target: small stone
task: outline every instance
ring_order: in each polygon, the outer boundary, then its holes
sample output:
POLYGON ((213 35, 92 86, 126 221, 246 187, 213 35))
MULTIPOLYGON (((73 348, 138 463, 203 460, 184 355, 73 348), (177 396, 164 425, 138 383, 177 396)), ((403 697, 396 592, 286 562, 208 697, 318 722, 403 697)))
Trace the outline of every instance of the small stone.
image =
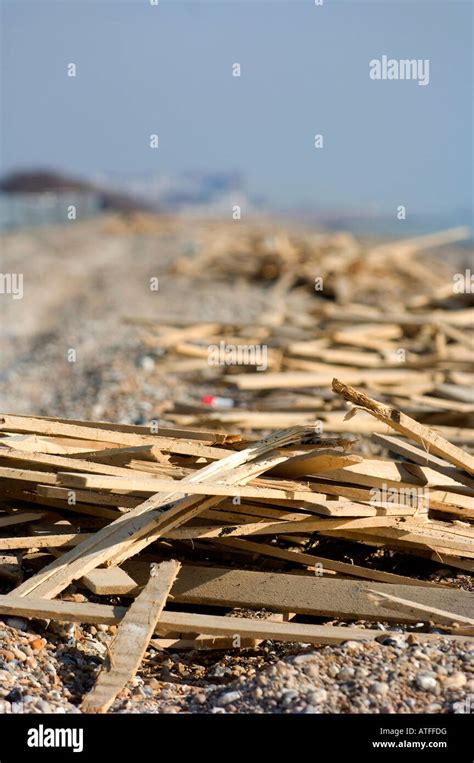
POLYGON ((438 684, 436 678, 429 671, 423 671, 418 673, 416 677, 416 683, 418 688, 425 691, 436 691, 438 684))
POLYGON ((181 708, 179 706, 175 705, 168 705, 170 706, 165 706, 161 711, 162 713, 167 714, 177 714, 177 713, 181 712, 181 708))
POLYGON ((307 695, 307 701, 312 705, 317 705, 323 703, 327 698, 327 691, 324 689, 316 689, 311 691, 307 695))
POLYGON ((402 637, 394 635, 393 636, 385 637, 379 641, 380 643, 386 646, 399 647, 407 646, 407 641, 402 637))
POLYGON ((194 702, 196 702, 198 704, 202 705, 206 704, 207 700, 207 699, 206 695, 202 693, 198 693, 194 698, 194 702))
POLYGON ((443 681, 443 689, 460 689, 464 687, 467 683, 467 679, 464 673, 458 671, 447 677, 443 681))
POLYGON ((219 707, 224 707, 240 699, 241 695, 240 691, 230 691, 223 694, 217 699, 216 704, 219 707))
POLYGON ((304 674, 311 678, 317 678, 319 675, 319 670, 317 666, 313 664, 304 667, 303 670, 304 674))
POLYGON ((303 665, 314 660, 314 653, 305 653, 307 654, 302 654, 295 657, 293 661, 294 665, 303 665))
POLYGON ((13 703, 17 703, 21 701, 22 697, 22 693, 19 689, 15 687, 6 695, 4 699, 9 702, 13 703))
POLYGON ((148 372, 152 372, 155 367, 155 360, 150 356, 142 356, 139 361, 139 364, 142 369, 148 372))
POLYGON ((294 690, 288 690, 283 693, 281 700, 281 703, 283 707, 287 707, 293 702, 296 697, 298 697, 298 692, 294 690))
POLYGON ((25 619, 17 617, 8 617, 6 620, 7 625, 14 629, 18 630, 27 631, 27 622, 25 619))
POLYGON ((359 651, 363 648, 360 642, 352 640, 349 640, 343 643, 346 649, 354 651, 359 651))
POLYGON ((384 696, 388 693, 389 689, 389 685, 385 682, 375 681, 369 685, 368 689, 369 693, 384 696))
POLYGON ((43 649, 46 643, 44 639, 40 638, 37 638, 30 642, 30 644, 31 648, 36 651, 39 651, 43 649))
POLYGON ((355 673, 355 669, 351 667, 344 667, 338 672, 337 676, 337 680, 345 682, 350 680, 354 677, 355 673))
POLYGON ((46 701, 43 699, 38 699, 36 703, 36 707, 43 713, 50 713, 52 712, 52 708, 50 704, 46 701))

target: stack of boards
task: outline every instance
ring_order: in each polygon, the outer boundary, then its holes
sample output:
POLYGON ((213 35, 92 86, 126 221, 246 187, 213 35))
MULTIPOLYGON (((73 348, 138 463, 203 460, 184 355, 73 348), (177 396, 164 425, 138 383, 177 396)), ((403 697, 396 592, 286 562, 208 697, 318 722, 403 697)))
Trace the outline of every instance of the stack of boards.
POLYGON ((474 457, 446 434, 447 426, 433 428, 341 379, 325 390, 342 410, 337 432, 320 432, 313 422, 279 429, 261 439, 220 431, 120 425, 3 414, 0 418, 0 575, 5 592, 0 598, 0 614, 71 622, 118 624, 117 634, 96 684, 83 701, 83 710, 105 712, 138 668, 149 643, 159 648, 232 648, 253 645, 265 639, 320 645, 381 638, 381 631, 370 627, 370 621, 392 622, 406 628, 407 638, 417 622, 416 639, 431 640, 434 625, 450 639, 474 639, 474 593, 445 584, 379 569, 376 561, 393 552, 422 558, 464 574, 474 571, 474 457), (321 537, 376 550, 368 567, 314 555, 314 546, 321 537), (357 437, 363 418, 363 432, 391 457, 363 457, 357 437), (66 589, 73 583, 92 595, 93 601, 71 601, 66 589), (234 608, 272 613, 268 618, 235 616, 234 608))

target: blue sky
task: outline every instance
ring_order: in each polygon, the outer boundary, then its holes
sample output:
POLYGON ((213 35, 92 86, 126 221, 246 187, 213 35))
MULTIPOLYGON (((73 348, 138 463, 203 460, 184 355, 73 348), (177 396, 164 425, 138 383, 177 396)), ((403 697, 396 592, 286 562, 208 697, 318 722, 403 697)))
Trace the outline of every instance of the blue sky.
POLYGON ((146 0, 2 0, 2 171, 34 166, 50 166, 85 175, 102 172, 136 175, 153 172, 171 174, 194 170, 215 171, 238 170, 244 175, 247 188, 279 205, 353 209, 370 208, 391 215, 398 203, 418 212, 445 213, 472 205, 472 6, 469 1, 372 2, 325 0, 322 7, 309 0, 161 0, 156 8, 146 0), (430 59, 430 84, 423 88, 413 81, 371 81, 368 62, 385 54, 394 58, 430 59), (161 147, 154 152, 147 146, 150 133, 158 133, 161 147), (314 133, 324 134, 324 149, 313 148, 314 133), (77 63, 77 78, 66 77, 67 63, 77 63), (241 63, 241 78, 232 77, 232 63, 241 63))

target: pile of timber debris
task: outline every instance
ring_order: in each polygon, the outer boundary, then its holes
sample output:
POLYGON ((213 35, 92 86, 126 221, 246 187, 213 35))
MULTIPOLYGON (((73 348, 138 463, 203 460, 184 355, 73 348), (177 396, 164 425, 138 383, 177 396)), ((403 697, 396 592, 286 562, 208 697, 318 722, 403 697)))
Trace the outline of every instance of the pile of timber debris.
POLYGON ((138 668, 150 639, 159 646, 177 648, 211 643, 216 648, 242 646, 259 639, 322 644, 378 639, 381 631, 349 623, 381 620, 409 627, 423 621, 427 627, 416 637, 431 640, 433 624, 451 639, 474 639, 473 593, 455 587, 387 571, 373 566, 362 566, 312 554, 313 539, 321 537, 417 556, 466 572, 474 571, 474 457, 435 430, 334 378, 331 395, 354 406, 334 437, 319 434, 313 423, 279 431, 259 441, 227 433, 159 427, 157 432, 147 427, 0 415, 1 554, 0 573, 12 589, 0 598, 0 615, 119 625, 107 662, 82 706, 87 711, 105 711, 138 668), (363 458, 353 436, 359 416, 366 412, 377 442, 395 455, 395 459, 363 458), (94 594, 94 602, 78 603, 60 597, 74 581, 94 594), (271 619, 222 615, 234 607, 274 612, 271 619), (129 607, 96 602, 101 595, 133 598, 129 607), (218 615, 199 612, 201 608, 218 607, 218 615), (262 571, 266 560, 273 561, 272 572, 262 571), (324 623, 335 618, 347 623, 343 626, 324 623))
MULTIPOLYGON (((219 277, 231 281, 233 275, 254 285, 264 282, 267 308, 253 324, 240 315, 227 324, 217 321, 188 322, 177 316, 129 317, 127 321, 136 325, 151 368, 146 380, 159 386, 172 376, 182 382, 183 394, 162 404, 159 415, 178 426, 204 426, 249 432, 264 432, 299 424, 303 426, 318 420, 326 433, 347 432, 342 402, 329 389, 333 377, 339 377, 387 403, 400 408, 427 425, 436 425, 445 438, 457 443, 474 443, 473 352, 474 311, 472 289, 463 282, 466 274, 453 272, 453 264, 414 259, 417 253, 465 236, 464 228, 373 247, 365 247, 349 234, 323 234, 293 239, 287 235, 269 239, 252 231, 246 234, 204 238, 199 255, 181 260, 177 269, 198 282, 200 278, 219 283, 219 277)), ((359 434, 384 433, 384 427, 361 415, 355 421, 351 432, 359 434)))

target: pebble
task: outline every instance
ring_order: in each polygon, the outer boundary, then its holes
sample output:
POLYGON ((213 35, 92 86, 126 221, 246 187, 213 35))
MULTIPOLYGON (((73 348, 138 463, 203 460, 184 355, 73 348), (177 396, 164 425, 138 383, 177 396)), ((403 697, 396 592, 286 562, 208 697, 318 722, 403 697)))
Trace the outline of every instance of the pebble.
POLYGON ((216 703, 218 707, 224 707, 230 704, 239 700, 242 694, 238 691, 230 691, 223 694, 217 699, 216 703))
POLYGON ((298 697, 298 692, 294 690, 288 690, 283 693, 281 700, 281 703, 283 707, 287 707, 293 702, 296 697, 298 697))
POLYGON ((436 679, 432 673, 426 671, 424 672, 419 672, 416 677, 416 683, 418 688, 425 691, 436 691, 438 684, 436 679))
POLYGON ((303 665, 314 660, 314 653, 310 653, 306 654, 298 655, 293 659, 293 663, 298 666, 303 665))
POLYGON ((33 650, 38 651, 42 650, 47 642, 43 639, 41 638, 37 638, 31 641, 30 640, 30 645, 33 650))
POLYGON ((447 677, 443 681, 443 689, 460 689, 464 687, 467 683, 467 679, 464 673, 458 671, 447 677))
POLYGON ((26 620, 22 618, 16 617, 8 617, 6 620, 7 625, 12 628, 19 630, 26 631, 28 625, 26 620))
POLYGON ((311 703, 311 705, 315 705, 320 704, 326 701, 327 697, 327 691, 324 689, 317 689, 309 692, 307 696, 307 701, 311 703))
POLYGON ((355 673, 355 669, 351 667, 343 667, 338 673, 336 678, 340 681, 348 681, 352 679, 354 677, 355 673))
POLYGON ((385 682, 376 681, 370 684, 368 688, 369 693, 384 696, 388 693, 389 689, 389 685, 385 682))
POLYGON ((425 712, 430 713, 440 713, 441 709, 440 705, 436 703, 431 703, 425 707, 425 712))

